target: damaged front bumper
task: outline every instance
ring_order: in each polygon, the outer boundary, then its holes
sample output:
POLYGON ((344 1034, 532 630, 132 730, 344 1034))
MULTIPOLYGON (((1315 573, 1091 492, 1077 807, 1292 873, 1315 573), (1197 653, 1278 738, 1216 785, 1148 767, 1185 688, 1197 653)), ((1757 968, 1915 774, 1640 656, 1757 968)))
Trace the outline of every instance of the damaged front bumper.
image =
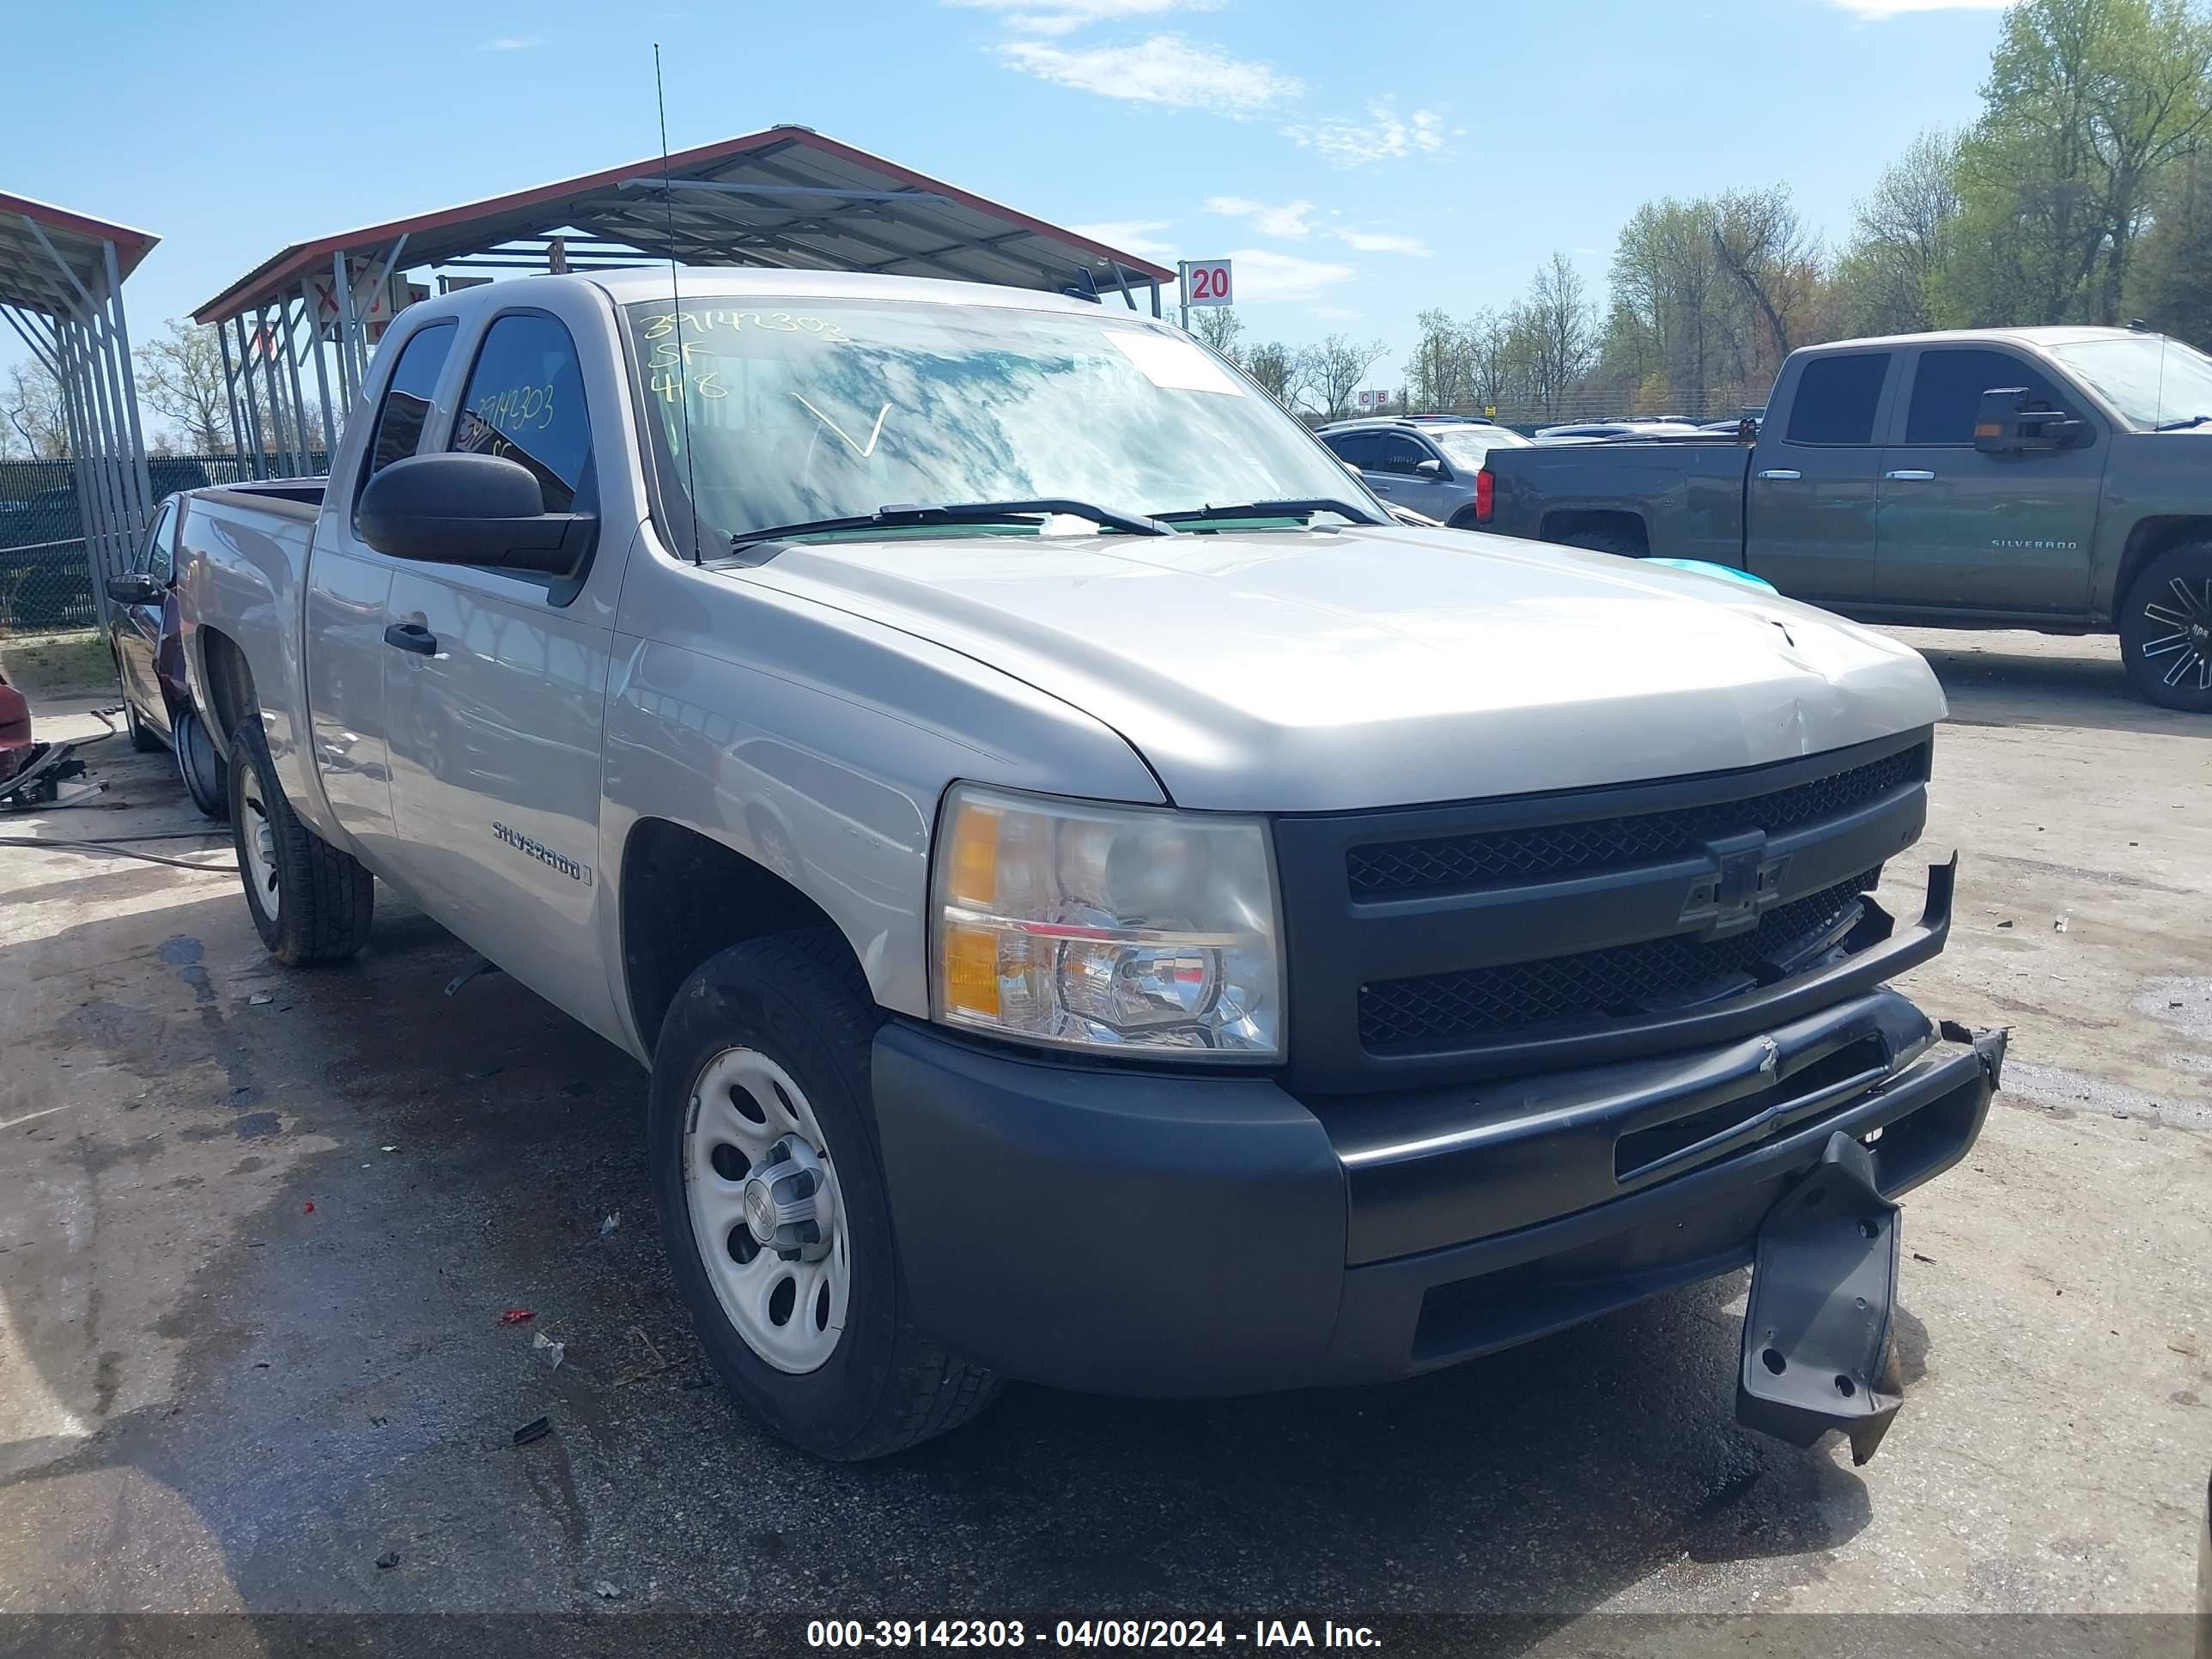
MULTIPOLYGON (((1021 1055, 894 1019, 876 1037, 872 1082, 886 1182, 916 1322, 958 1355, 1012 1376, 1084 1390, 1158 1395, 1216 1395, 1383 1380, 1440 1368, 1549 1334, 1663 1291, 1750 1265, 1764 1243, 1790 1244, 1769 1219, 1838 1142, 1858 1148, 1873 1191, 1887 1202, 1959 1161, 1978 1134, 1997 1080, 2005 1038, 1936 1028, 1901 994, 1878 988, 1723 1046, 1498 1082, 1391 1095, 1297 1097, 1268 1076, 1179 1075, 1021 1055)), ((1813 1314, 1837 1294, 1856 1299, 1861 1261, 1828 1242, 1810 1243, 1757 1285, 1762 1343, 1802 1370, 1848 1346, 1813 1314), (1804 1307, 1777 1296, 1793 1273, 1804 1307)), ((1780 1406, 1825 1412, 1824 1426, 1861 1427, 1884 1391, 1854 1379, 1853 1401, 1783 1400, 1758 1425, 1802 1435, 1811 1418, 1782 1419, 1780 1406)), ((1845 1353, 1829 1376, 1855 1367, 1875 1383, 1878 1358, 1845 1353)))

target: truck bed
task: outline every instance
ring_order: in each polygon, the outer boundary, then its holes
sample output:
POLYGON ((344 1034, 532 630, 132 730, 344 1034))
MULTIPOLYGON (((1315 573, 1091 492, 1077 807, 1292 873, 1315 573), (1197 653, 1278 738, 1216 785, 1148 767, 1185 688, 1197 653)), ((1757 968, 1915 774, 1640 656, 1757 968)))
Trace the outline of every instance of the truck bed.
POLYGON ((1620 509, 1632 501, 1650 515, 1650 550, 1741 568, 1743 564, 1746 488, 1753 447, 1735 437, 1715 436, 1677 439, 1641 439, 1492 449, 1486 460, 1495 484, 1491 532, 1532 539, 1565 541, 1614 534, 1638 539, 1645 534, 1642 521, 1620 509))

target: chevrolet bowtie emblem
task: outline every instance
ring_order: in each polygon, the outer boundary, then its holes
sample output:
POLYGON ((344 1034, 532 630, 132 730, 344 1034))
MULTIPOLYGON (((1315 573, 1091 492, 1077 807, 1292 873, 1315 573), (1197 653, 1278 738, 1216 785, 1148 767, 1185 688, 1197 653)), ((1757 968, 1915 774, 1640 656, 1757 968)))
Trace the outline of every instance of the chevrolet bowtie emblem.
POLYGON ((1778 900, 1790 855, 1771 855, 1764 832, 1753 831, 1707 842, 1708 871, 1692 882, 1680 919, 1686 924, 1699 925, 1700 938, 1722 938, 1754 926, 1761 914, 1778 900))

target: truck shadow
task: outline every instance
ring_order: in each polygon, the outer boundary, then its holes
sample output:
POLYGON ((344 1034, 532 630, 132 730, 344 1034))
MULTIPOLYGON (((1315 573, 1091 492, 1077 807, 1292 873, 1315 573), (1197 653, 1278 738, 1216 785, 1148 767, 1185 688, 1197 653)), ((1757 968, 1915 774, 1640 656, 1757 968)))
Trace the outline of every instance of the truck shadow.
POLYGON ((2051 726, 2207 738, 2212 737, 2212 722, 2199 715, 2154 707, 2138 697, 2128 684, 2115 641, 2108 638, 2055 639, 2006 632, 1978 634, 1899 629, 1887 630, 1923 653, 1945 689, 1954 723, 2002 727, 2051 726))
POLYGON ((10 1037, 36 1066, 69 1059, 75 1108, 17 1134, 0 1179, 0 1309, 66 1429, 0 1443, 0 1504, 46 1540, 17 1574, 21 1607, 561 1613, 592 1607, 594 1583, 611 1580, 634 1607, 756 1614, 1468 1612, 1518 1615, 1527 1640, 1660 1574, 1756 1561, 1761 1586, 1805 1583, 1871 1519, 1866 1488, 1832 1450, 1797 1451, 1741 1431, 1730 1420, 1740 1276, 1646 1304, 1527 1348, 1392 1388, 1191 1404, 1109 1401, 1018 1387, 968 1430, 886 1464, 824 1467, 767 1437, 712 1385, 665 1271, 642 1156, 643 1075, 634 1064, 503 976, 441 994, 468 955, 432 923, 394 907, 360 963, 311 975, 274 970, 230 893, 73 927, 0 951, 0 981, 61 985, 10 1037), (544 1416, 551 1431, 519 1446, 514 1431, 544 1416), (565 1345, 558 1370, 533 1340, 565 1345))

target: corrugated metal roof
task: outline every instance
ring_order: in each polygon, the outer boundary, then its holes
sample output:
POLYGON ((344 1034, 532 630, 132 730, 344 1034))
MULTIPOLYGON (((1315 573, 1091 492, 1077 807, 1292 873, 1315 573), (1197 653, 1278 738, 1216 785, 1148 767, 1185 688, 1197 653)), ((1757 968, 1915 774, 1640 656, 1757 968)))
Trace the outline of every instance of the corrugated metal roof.
POLYGON ((119 278, 127 278, 160 239, 151 233, 103 221, 27 198, 0 191, 0 303, 49 315, 79 299, 54 261, 56 255, 88 292, 99 293, 106 283, 103 243, 114 243, 119 278))
POLYGON ((286 247, 196 310, 196 321, 217 322, 276 300, 306 276, 329 271, 334 255, 382 249, 404 235, 404 267, 497 265, 501 249, 561 234, 580 234, 571 264, 635 263, 637 254, 695 264, 744 264, 941 276, 1029 288, 1062 289, 1086 272, 1102 292, 1113 291, 1116 268, 1133 285, 1172 281, 1172 271, 800 127, 781 126, 671 155, 286 247))

